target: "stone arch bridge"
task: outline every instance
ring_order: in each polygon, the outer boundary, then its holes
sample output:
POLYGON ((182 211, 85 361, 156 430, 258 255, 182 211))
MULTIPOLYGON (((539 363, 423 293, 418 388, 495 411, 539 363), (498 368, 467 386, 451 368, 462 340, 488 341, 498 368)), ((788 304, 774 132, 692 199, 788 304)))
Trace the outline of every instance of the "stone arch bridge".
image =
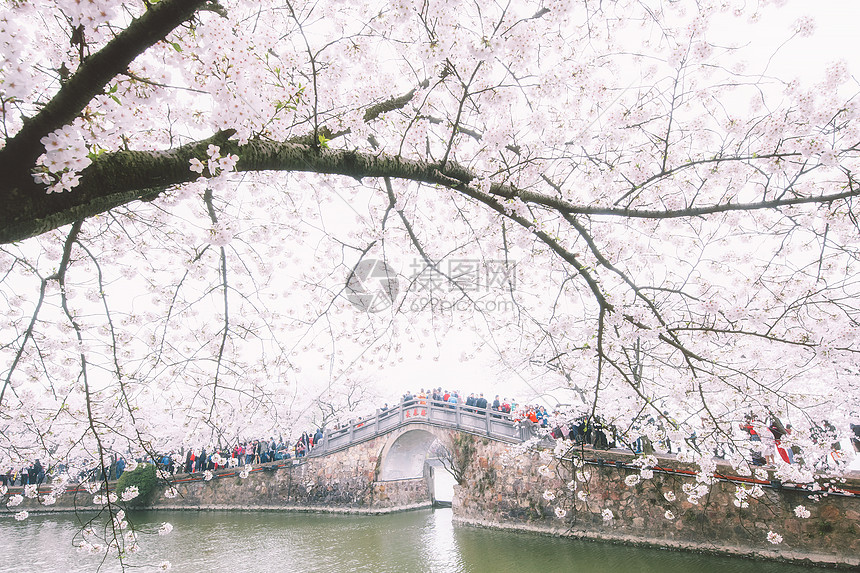
MULTIPOLYGON (((378 410, 375 416, 354 422, 343 428, 325 433, 322 442, 315 446, 303 463, 311 473, 308 483, 315 482, 321 490, 333 493, 345 484, 352 484, 346 489, 353 492, 353 500, 369 511, 385 511, 430 505, 433 501, 434 481, 433 468, 427 463, 430 452, 442 457, 447 465, 461 468, 470 463, 474 453, 473 441, 480 439, 485 445, 492 442, 503 449, 533 437, 534 426, 528 422, 515 422, 507 415, 494 411, 418 398, 385 410, 378 410)), ((326 499, 327 503, 337 503, 337 499, 326 499)))
POLYGON ((359 443, 384 435, 388 438, 381 453, 382 473, 381 479, 398 479, 408 477, 418 477, 414 471, 423 467, 424 456, 435 441, 440 439, 443 443, 450 439, 450 429, 507 443, 520 443, 533 435, 529 422, 515 422, 506 414, 494 411, 426 399, 416 399, 387 410, 378 410, 375 416, 355 422, 343 428, 325 433, 322 442, 311 451, 310 457, 324 456, 349 448, 359 443))

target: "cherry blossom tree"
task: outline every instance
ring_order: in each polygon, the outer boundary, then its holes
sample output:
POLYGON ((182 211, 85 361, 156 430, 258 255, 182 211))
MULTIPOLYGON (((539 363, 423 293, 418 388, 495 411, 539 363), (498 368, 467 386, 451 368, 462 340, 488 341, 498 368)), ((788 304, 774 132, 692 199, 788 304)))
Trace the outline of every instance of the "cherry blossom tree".
MULTIPOLYGON (((732 25, 764 26, 780 1, 704 0, 694 3, 653 0, 511 2, 418 0, 348 2, 155 0, 144 1, 7 1, 0 10, 0 94, 3 146, 0 150, 0 289, 4 315, 0 338, 0 463, 17 463, 41 456, 52 464, 83 452, 104 465, 111 456, 289 432, 316 411, 329 419, 364 395, 378 370, 405 359, 432 359, 443 340, 471 332, 461 359, 492 353, 500 371, 517 371, 544 390, 563 388, 586 416, 601 416, 627 443, 638 437, 635 421, 650 415, 676 444, 695 431, 703 453, 736 439, 736 424, 749 412, 791 421, 808 466, 827 455, 832 440, 815 433, 825 420, 842 430, 857 411, 858 289, 857 163, 859 138, 855 81, 839 58, 813 82, 769 76, 766 55, 745 50, 749 37, 725 38, 732 25), (364 310, 354 302, 362 261, 383 261, 382 306, 364 310)), ((800 18, 784 39, 809 37, 813 21, 800 18)))

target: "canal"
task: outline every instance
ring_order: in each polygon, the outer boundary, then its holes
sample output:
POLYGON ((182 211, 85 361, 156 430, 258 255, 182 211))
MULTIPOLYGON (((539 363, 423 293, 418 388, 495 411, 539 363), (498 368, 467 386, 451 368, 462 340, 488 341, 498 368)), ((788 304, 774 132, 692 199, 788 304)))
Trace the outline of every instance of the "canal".
MULTIPOLYGON (((437 509, 373 516, 264 512, 143 512, 130 515, 136 527, 152 533, 141 537, 141 551, 132 557, 131 565, 171 562, 171 571, 188 572, 224 571, 240 573, 508 573, 630 573, 689 573, 718 571, 722 573, 801 573, 809 568, 746 559, 632 547, 527 534, 453 526, 451 509, 437 509), (170 522, 175 528, 166 536, 153 533, 164 522, 170 522)), ((72 547, 72 540, 82 527, 80 519, 92 518, 93 514, 32 515, 20 523, 8 515, 0 516, 0 572, 28 573, 33 572, 92 573, 100 567, 103 572, 121 571, 115 559, 79 553, 72 547)))

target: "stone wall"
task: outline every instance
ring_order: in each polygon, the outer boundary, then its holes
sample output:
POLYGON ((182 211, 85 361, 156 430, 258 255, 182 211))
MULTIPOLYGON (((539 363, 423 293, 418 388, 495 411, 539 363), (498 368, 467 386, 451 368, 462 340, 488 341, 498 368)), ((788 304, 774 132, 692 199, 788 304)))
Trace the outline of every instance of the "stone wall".
MULTIPOLYGON (((378 481, 381 452, 387 440, 385 435, 326 456, 276 462, 257 466, 243 479, 237 469, 217 471, 213 480, 205 481, 200 474, 177 474, 171 482, 178 495, 168 498, 164 495, 169 486, 159 486, 151 509, 230 509, 253 510, 295 510, 370 513, 381 513, 431 506, 431 495, 427 477, 383 482, 378 481)), ((21 505, 10 508, 0 507, 5 513, 23 510, 40 512, 100 509, 93 502, 93 496, 80 488, 71 488, 51 506, 41 505, 34 499, 25 499, 21 505)), ((50 487, 42 486, 39 491, 47 491, 50 487)), ((20 488, 14 488, 10 493, 19 493, 20 488)))
MULTIPOLYGON (((628 466, 633 456, 588 450, 581 451, 582 466, 578 471, 573 462, 560 464, 531 451, 513 458, 505 445, 476 438, 464 485, 455 488, 454 513, 456 523, 498 528, 523 530, 608 541, 829 564, 860 566, 860 496, 818 493, 765 482, 753 491, 754 482, 718 481, 692 504, 684 488, 696 487, 695 469, 670 458, 661 458, 653 477, 628 486, 625 477, 639 474, 638 468, 628 466), (747 509, 734 505, 739 484, 760 497, 746 496, 747 509), (793 511, 800 504, 809 509, 810 518, 799 518, 793 511), (784 538, 778 545, 768 541, 769 530, 784 538), (604 519, 605 510, 611 511, 612 519, 604 519)), ((860 480, 850 480, 839 487, 860 492, 860 480)), ((720 475, 736 474, 728 467, 718 466, 720 475)))

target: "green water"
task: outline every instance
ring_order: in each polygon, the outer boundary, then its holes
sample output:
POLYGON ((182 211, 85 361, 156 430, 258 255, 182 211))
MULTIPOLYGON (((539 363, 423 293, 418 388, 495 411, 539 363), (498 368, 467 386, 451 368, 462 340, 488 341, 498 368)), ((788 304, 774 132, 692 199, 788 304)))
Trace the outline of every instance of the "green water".
MULTIPOLYGON (((141 551, 132 558, 130 565, 153 564, 170 560, 173 572, 283 573, 484 573, 573 572, 606 573, 686 573, 718 571, 722 573, 799 573, 809 569, 775 563, 624 546, 519 533, 494 531, 452 525, 450 508, 374 516, 261 512, 150 512, 130 514, 136 528, 152 530, 166 520, 175 527, 169 535, 141 535, 141 551)), ((79 520, 93 515, 35 515, 20 523, 8 516, 0 516, 0 571, 17 573, 76 572, 121 571, 116 559, 77 553, 71 541, 80 528, 79 520)), ((153 567, 126 571, 154 571, 153 567)))

